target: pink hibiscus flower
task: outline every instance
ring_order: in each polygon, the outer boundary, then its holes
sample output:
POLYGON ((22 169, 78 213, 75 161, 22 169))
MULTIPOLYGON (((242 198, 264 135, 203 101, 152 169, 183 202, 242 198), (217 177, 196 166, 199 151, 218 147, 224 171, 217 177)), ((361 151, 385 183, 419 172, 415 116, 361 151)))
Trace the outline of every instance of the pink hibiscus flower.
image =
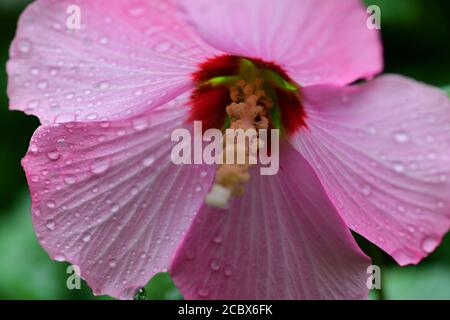
POLYGON ((28 7, 21 17, 8 64, 10 108, 38 116, 42 124, 34 135, 23 163, 31 192, 33 221, 38 239, 53 259, 77 264, 94 293, 129 299, 156 273, 167 270, 186 299, 322 299, 367 298, 366 269, 371 263, 354 242, 350 228, 380 247, 402 265, 417 263, 435 249, 450 226, 450 101, 441 91, 401 76, 387 75, 362 84, 350 85, 358 79, 370 79, 382 70, 382 49, 378 31, 366 28, 367 15, 361 1, 305 0, 211 1, 111 0, 38 0, 28 7), (209 81, 241 75, 239 67, 244 61, 269 75, 266 80, 281 81, 281 87, 274 86, 283 133, 280 149, 280 170, 276 176, 262 176, 252 171, 242 196, 233 197, 226 211, 205 205, 205 199, 215 179, 216 166, 200 165, 175 165, 169 160, 173 144, 169 136, 175 128, 192 128, 193 119, 221 129, 226 113, 229 84, 205 85, 209 81), (67 28, 67 7, 75 4, 81 9, 81 28, 67 28))

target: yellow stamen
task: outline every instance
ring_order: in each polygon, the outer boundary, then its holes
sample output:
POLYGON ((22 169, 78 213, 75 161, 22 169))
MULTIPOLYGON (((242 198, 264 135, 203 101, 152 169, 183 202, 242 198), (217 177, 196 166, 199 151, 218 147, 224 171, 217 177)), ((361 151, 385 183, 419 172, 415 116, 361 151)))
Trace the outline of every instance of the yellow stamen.
MULTIPOLYGON (((225 160, 222 165, 218 165, 217 167, 214 185, 206 197, 206 203, 211 206, 223 208, 227 207, 229 199, 233 196, 239 196, 243 194, 246 184, 250 178, 249 168, 253 155, 250 151, 250 146, 247 141, 242 145, 238 144, 233 138, 232 144, 228 143, 224 134, 224 146, 221 157, 225 160), (235 164, 238 153, 243 151, 246 156, 246 160, 244 164, 235 164), (233 164, 226 164, 227 157, 233 157, 233 164)), ((232 102, 225 110, 230 118, 230 129, 247 131, 250 130, 268 129, 270 122, 268 116, 273 105, 273 101, 266 95, 265 91, 261 89, 262 80, 258 78, 253 84, 249 84, 242 80, 237 81, 235 85, 230 88, 230 95, 232 102)), ((258 146, 262 147, 259 141, 258 146)))

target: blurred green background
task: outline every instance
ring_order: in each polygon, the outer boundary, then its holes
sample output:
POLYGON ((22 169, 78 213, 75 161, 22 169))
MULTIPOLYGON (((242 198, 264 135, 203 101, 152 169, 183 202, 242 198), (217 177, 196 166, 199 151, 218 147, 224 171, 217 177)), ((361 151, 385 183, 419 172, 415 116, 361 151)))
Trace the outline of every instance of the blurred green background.
MULTIPOLYGON (((14 36, 18 15, 30 1, 24 0, 0 0, 0 145, 0 299, 104 299, 108 297, 93 297, 89 288, 83 282, 81 290, 68 290, 66 286, 66 269, 68 265, 51 261, 38 244, 32 228, 29 208, 30 204, 24 175, 19 162, 27 150, 30 137, 39 124, 36 118, 27 116, 20 112, 9 112, 6 92, 7 78, 5 68, 10 43, 14 36)), ((385 53, 386 72, 399 73, 437 86, 450 88, 450 15, 450 0, 367 0, 367 4, 375 4, 380 6, 382 19, 382 31, 385 53)), ((450 236, 447 236, 442 245, 418 266, 400 268, 385 254, 359 237, 356 238, 366 253, 372 257, 375 264, 382 266, 382 279, 383 289, 371 292, 371 299, 450 299, 450 236)), ((181 297, 167 275, 162 274, 155 277, 146 287, 147 296, 151 299, 180 299, 181 297)))

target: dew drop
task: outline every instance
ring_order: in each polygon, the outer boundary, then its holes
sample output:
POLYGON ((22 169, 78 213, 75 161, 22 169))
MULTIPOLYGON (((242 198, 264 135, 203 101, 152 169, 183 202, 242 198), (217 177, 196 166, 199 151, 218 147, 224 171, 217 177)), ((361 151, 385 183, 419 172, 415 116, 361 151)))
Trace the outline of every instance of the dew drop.
POLYGON ((202 288, 198 290, 198 295, 203 298, 206 298, 209 294, 209 292, 207 288, 202 288))
POLYGON ((48 230, 54 230, 56 226, 56 224, 54 220, 48 220, 45 225, 48 230))
POLYGON ((55 123, 59 123, 72 122, 76 120, 76 115, 72 113, 66 113, 58 115, 55 119, 55 123))
POLYGON ((150 156, 146 158, 143 161, 143 165, 146 167, 148 167, 152 165, 155 161, 155 160, 154 156, 150 156))
POLYGON ((108 159, 98 159, 94 161, 94 162, 91 166, 91 170, 93 174, 99 175, 104 173, 109 169, 110 165, 110 160, 108 159))
POLYGON ((92 114, 89 114, 85 117, 89 120, 94 120, 98 118, 98 114, 94 113, 90 113, 92 114))
POLYGON ((18 40, 17 47, 20 53, 26 54, 30 52, 32 47, 32 46, 31 42, 25 39, 18 40))
POLYGON ((39 89, 44 90, 48 88, 48 82, 45 80, 43 80, 39 82, 38 83, 37 85, 39 89))
POLYGON ((136 195, 139 193, 139 189, 136 187, 132 187, 130 191, 131 195, 135 196, 136 195))
POLYGON ((399 131, 394 133, 394 139, 397 143, 402 144, 403 144, 408 142, 410 138, 407 132, 403 131, 399 131))
POLYGON ((210 268, 214 271, 219 271, 220 269, 220 262, 217 260, 215 259, 211 261, 210 264, 210 268))
POLYGON ((55 161, 59 159, 60 157, 60 153, 58 151, 54 150, 49 152, 48 151, 47 155, 50 160, 55 161))
POLYGON ((108 89, 110 86, 109 82, 105 81, 100 83, 99 82, 98 87, 101 89, 108 89))
POLYGON ((66 257, 62 254, 57 254, 59 255, 56 255, 54 259, 59 262, 63 262, 66 261, 66 257))
POLYGON ((216 236, 213 240, 213 242, 217 244, 221 244, 223 242, 223 238, 220 236, 216 236))
POLYGON ((225 267, 224 271, 224 275, 228 277, 230 277, 232 275, 233 271, 231 267, 230 266, 226 266, 228 267, 225 267))
POLYGON ((40 104, 38 100, 31 100, 33 101, 29 101, 27 105, 28 110, 35 110, 38 106, 39 108, 39 104, 40 104))
POLYGON ((64 182, 69 185, 71 185, 75 184, 76 180, 76 177, 73 175, 68 175, 64 177, 64 182))
POLYGON ((101 127, 104 128, 108 128, 110 126, 110 122, 106 121, 102 121, 100 124, 101 127))
POLYGON ((141 131, 145 130, 148 126, 148 124, 147 119, 143 118, 138 118, 140 119, 134 119, 133 122, 133 126, 135 130, 140 131, 141 131))
POLYGON ((111 208, 111 212, 114 213, 118 212, 120 208, 121 207, 117 204, 113 204, 111 208))
POLYGON ((118 129, 120 130, 117 130, 116 135, 121 137, 126 135, 126 130, 122 129, 118 129))
POLYGON ((90 233, 89 232, 85 232, 82 237, 83 243, 84 241, 86 243, 90 241, 92 237, 90 233))
POLYGON ((47 207, 51 209, 55 208, 56 206, 56 204, 53 200, 49 200, 47 203, 47 207))
POLYGON ((405 167, 402 163, 398 162, 397 162, 393 164, 393 167, 396 172, 401 173, 405 171, 405 167))
POLYGON ((425 238, 422 243, 422 248, 426 253, 430 253, 434 251, 434 250, 438 245, 438 240, 434 238, 430 237, 426 238, 425 238))
POLYGON ((108 265, 112 268, 114 268, 117 264, 116 260, 115 259, 111 259, 108 261, 108 265))
POLYGON ((29 71, 31 75, 34 75, 35 76, 39 74, 40 72, 38 68, 34 67, 32 67, 29 71))
POLYGON ((109 39, 106 37, 101 37, 99 42, 101 43, 99 44, 105 45, 109 43, 109 39))

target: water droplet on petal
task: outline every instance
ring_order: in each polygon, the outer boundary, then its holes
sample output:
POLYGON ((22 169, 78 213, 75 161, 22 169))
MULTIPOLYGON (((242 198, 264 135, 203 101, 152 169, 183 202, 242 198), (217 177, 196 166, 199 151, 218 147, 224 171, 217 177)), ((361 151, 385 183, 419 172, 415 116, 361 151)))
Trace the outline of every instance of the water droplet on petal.
POLYGON ((134 129, 138 131, 142 131, 144 130, 148 127, 148 123, 147 119, 143 118, 133 119, 133 125, 134 129))
POLYGON ((220 236, 216 236, 213 240, 214 243, 219 244, 223 242, 223 238, 219 235, 220 236))
POLYGON ((49 200, 47 203, 47 207, 51 209, 55 208, 56 206, 56 204, 53 200, 49 200))
POLYGON ((55 161, 59 159, 60 157, 60 153, 56 150, 54 150, 49 152, 48 151, 47 155, 50 160, 55 161))
POLYGON ((43 80, 39 82, 38 83, 37 85, 39 89, 44 90, 48 88, 48 82, 45 80, 43 80))
POLYGON ((108 261, 108 265, 112 268, 114 268, 117 264, 116 260, 115 259, 111 259, 108 261))
POLYGON ((66 261, 66 257, 62 254, 57 254, 59 255, 56 255, 54 259, 59 262, 63 262, 66 261))
POLYGON ((224 275, 228 277, 230 277, 232 275, 233 271, 231 267, 232 266, 229 266, 225 267, 224 271, 224 275))
POLYGON ((73 122, 76 120, 76 115, 71 113, 64 113, 66 114, 61 114, 56 117, 54 122, 56 123, 60 123, 73 122))
POLYGON ((82 237, 83 242, 87 242, 86 243, 90 241, 92 237, 90 233, 89 232, 85 232, 82 237))
POLYGON ((17 42, 17 48, 22 54, 26 54, 30 52, 32 47, 32 46, 31 42, 26 39, 22 39, 17 42))
POLYGON ((111 212, 114 213, 118 212, 120 208, 121 207, 117 204, 113 204, 111 208, 111 212))
POLYGON ((139 189, 136 187, 132 187, 130 191, 131 195, 137 195, 139 193, 139 189))
POLYGON ((101 43, 99 44, 105 45, 109 43, 109 38, 105 37, 101 37, 99 41, 101 43))
POLYGON ((38 151, 38 147, 35 145, 30 145, 30 151, 33 153, 37 153, 38 151))
POLYGON ((64 182, 69 185, 71 185, 75 184, 76 180, 76 177, 73 175, 68 175, 64 177, 64 182))
POLYGON ((110 166, 110 159, 99 159, 95 160, 91 167, 91 169, 92 173, 97 175, 105 173, 109 168, 110 166))
POLYGON ((85 117, 89 120, 94 120, 98 118, 98 114, 94 113, 90 113, 92 114, 89 114, 85 117))
POLYGON ((405 171, 405 167, 402 163, 398 162, 397 162, 393 164, 393 167, 396 172, 401 173, 405 171))
POLYGON ((398 131, 394 133, 394 139, 397 143, 402 144, 406 143, 408 142, 410 138, 407 132, 403 131, 398 131))
POLYGON ((436 247, 437 247, 439 243, 437 239, 432 237, 427 237, 429 238, 425 238, 422 243, 422 248, 426 253, 430 253, 433 252, 436 247))
POLYGON ((40 72, 38 68, 34 67, 32 67, 29 71, 31 75, 35 75, 35 76, 39 74, 40 72))
POLYGON ((198 295, 203 298, 206 298, 209 294, 209 290, 206 288, 202 288, 198 290, 198 295))
POLYGON ((152 165, 155 161, 155 160, 154 156, 150 156, 146 158, 143 161, 143 165, 146 167, 148 167, 152 165))
POLYGON ((54 220, 48 220, 45 225, 48 230, 54 230, 56 226, 56 224, 54 220))
POLYGON ((126 130, 122 129, 118 129, 120 130, 117 130, 116 135, 121 137, 126 135, 126 130))
POLYGON ((210 262, 210 266, 213 271, 219 271, 220 269, 220 262, 217 260, 215 259, 210 262))
POLYGON ((108 89, 110 86, 109 82, 105 81, 101 82, 98 84, 99 85, 97 86, 101 89, 108 89))
POLYGON ((200 184, 197 184, 195 187, 195 192, 199 193, 200 192, 204 189, 203 188, 200 184))

